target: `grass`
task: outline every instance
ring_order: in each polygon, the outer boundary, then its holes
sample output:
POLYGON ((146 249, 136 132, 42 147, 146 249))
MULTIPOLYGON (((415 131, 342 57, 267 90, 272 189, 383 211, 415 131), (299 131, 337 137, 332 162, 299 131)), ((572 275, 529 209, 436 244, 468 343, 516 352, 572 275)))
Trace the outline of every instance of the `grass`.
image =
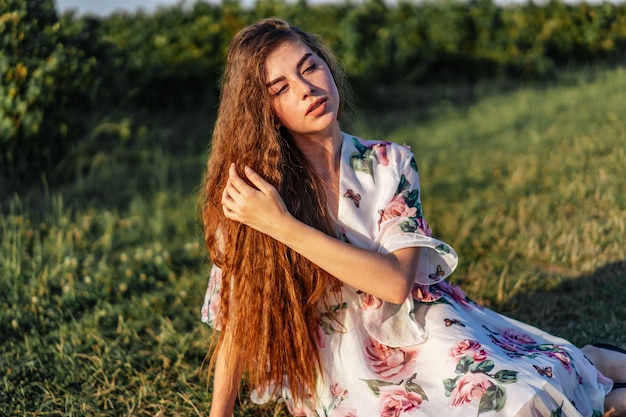
MULTIPOLYGON (((79 178, 61 189, 48 190, 46 185, 3 197, 0 227, 0 414, 14 416, 105 416, 206 415, 211 400, 204 362, 211 332, 198 320, 208 268, 195 212, 195 193, 203 168, 210 121, 201 112, 182 115, 111 115, 104 119, 70 156, 79 178)), ((428 106, 372 115, 367 113, 353 122, 350 131, 367 138, 383 138, 410 145, 416 154, 422 180, 424 210, 437 236, 456 247, 462 264, 452 278, 474 298, 491 307, 582 344, 597 340, 626 345, 623 323, 626 318, 624 279, 626 275, 626 181, 625 155, 626 127, 621 119, 626 109, 626 69, 576 74, 552 86, 524 87, 501 94, 474 91, 472 102, 435 101, 428 106)), ((259 415, 244 395, 236 415, 259 415)), ((270 408, 266 414, 281 414, 270 408)))
POLYGON ((626 70, 618 70, 569 75, 565 83, 541 88, 527 87, 502 95, 491 95, 465 106, 455 107, 445 103, 432 109, 428 118, 417 123, 403 123, 386 136, 396 142, 410 144, 415 151, 422 180, 425 212, 437 234, 456 248, 461 255, 461 266, 451 280, 462 284, 471 296, 483 303, 563 335, 580 344, 599 339, 611 339, 615 343, 626 344, 622 323, 626 316, 623 299, 626 292, 619 283, 624 276, 626 213, 625 150, 626 128, 620 115, 624 114, 626 70), (589 277, 603 283, 606 299, 589 299, 590 290, 597 294, 603 290, 588 287, 589 277), (600 307, 599 317, 584 315, 585 305, 600 307), (587 331, 580 331, 580 324, 567 323, 566 316, 586 322, 587 331), (550 295, 541 306, 535 293, 550 291, 550 295), (555 310, 552 303, 558 299, 561 307, 555 310))

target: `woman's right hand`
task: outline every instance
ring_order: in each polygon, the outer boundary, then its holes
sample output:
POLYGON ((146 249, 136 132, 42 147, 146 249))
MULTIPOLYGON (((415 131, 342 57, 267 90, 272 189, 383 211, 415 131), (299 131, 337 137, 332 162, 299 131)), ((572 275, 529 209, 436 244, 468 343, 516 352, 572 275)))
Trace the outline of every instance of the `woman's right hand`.
POLYGON ((346 284, 386 301, 401 305, 411 292, 415 278, 420 248, 402 248, 388 255, 348 244, 299 221, 289 213, 277 190, 249 167, 243 169, 247 178, 253 186, 248 185, 237 173, 233 163, 229 169, 229 178, 222 196, 222 203, 225 217, 243 223, 277 240, 294 250, 346 284))
POLYGON ((278 191, 253 170, 247 166, 243 168, 246 177, 253 186, 248 185, 237 173, 234 163, 230 165, 228 181, 222 195, 222 203, 224 215, 229 219, 240 222, 274 238, 280 240, 281 233, 289 221, 295 220, 286 207, 278 191))

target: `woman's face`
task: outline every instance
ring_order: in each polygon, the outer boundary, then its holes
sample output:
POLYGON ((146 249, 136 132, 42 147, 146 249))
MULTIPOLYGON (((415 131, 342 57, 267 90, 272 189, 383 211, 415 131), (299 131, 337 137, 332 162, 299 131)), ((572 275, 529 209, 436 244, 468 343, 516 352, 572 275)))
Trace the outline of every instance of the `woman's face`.
POLYGON ((315 135, 326 132, 337 122, 340 100, 336 84, 329 69, 324 60, 299 41, 287 41, 276 48, 268 57, 265 64, 265 76, 266 84, 274 112, 278 123, 289 131, 294 138, 315 135))

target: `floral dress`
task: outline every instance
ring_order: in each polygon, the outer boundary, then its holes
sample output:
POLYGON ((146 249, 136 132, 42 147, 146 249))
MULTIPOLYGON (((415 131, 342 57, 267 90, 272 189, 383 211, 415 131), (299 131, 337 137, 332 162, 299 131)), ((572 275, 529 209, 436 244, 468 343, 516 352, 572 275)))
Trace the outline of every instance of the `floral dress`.
MULTIPOLYGON (((341 197, 336 221, 342 238, 351 244, 374 251, 389 253, 405 247, 421 247, 417 273, 412 293, 402 305, 390 304, 343 283, 341 302, 326 311, 320 311, 319 328, 319 346, 323 372, 318 379, 317 393, 303 403, 296 403, 286 388, 282 387, 282 400, 287 402, 290 413, 296 416, 369 417, 432 416, 436 417, 499 416, 598 416, 602 414, 604 397, 611 389, 611 381, 601 375, 576 347, 564 340, 480 306, 467 298, 461 289, 444 281, 457 266, 458 258, 453 248, 434 238, 422 213, 418 171, 413 155, 409 149, 390 142, 366 141, 344 133, 341 155, 340 188, 341 197)), ((221 271, 215 266, 211 272, 201 320, 213 326, 220 302, 221 271)), ((274 399, 264 391, 254 390, 251 399, 260 404, 274 399)))

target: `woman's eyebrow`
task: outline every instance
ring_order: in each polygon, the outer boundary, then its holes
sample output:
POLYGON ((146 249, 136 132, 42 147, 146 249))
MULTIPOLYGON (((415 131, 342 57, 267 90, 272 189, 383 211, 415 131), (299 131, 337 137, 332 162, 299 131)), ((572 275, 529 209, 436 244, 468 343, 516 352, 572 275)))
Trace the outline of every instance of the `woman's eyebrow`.
POLYGON ((311 56, 312 56, 312 53, 310 52, 308 53, 306 53, 298 62, 296 66, 297 69, 299 70, 306 60, 307 59, 311 56))
MULTIPOLYGON (((309 53, 304 54, 297 63, 296 67, 299 71, 300 69, 304 63, 309 57, 313 55, 311 52, 307 52, 309 53)), ((284 80, 285 79, 284 75, 279 77, 267 83, 266 84, 266 88, 268 88, 275 84, 280 82, 284 80)))

